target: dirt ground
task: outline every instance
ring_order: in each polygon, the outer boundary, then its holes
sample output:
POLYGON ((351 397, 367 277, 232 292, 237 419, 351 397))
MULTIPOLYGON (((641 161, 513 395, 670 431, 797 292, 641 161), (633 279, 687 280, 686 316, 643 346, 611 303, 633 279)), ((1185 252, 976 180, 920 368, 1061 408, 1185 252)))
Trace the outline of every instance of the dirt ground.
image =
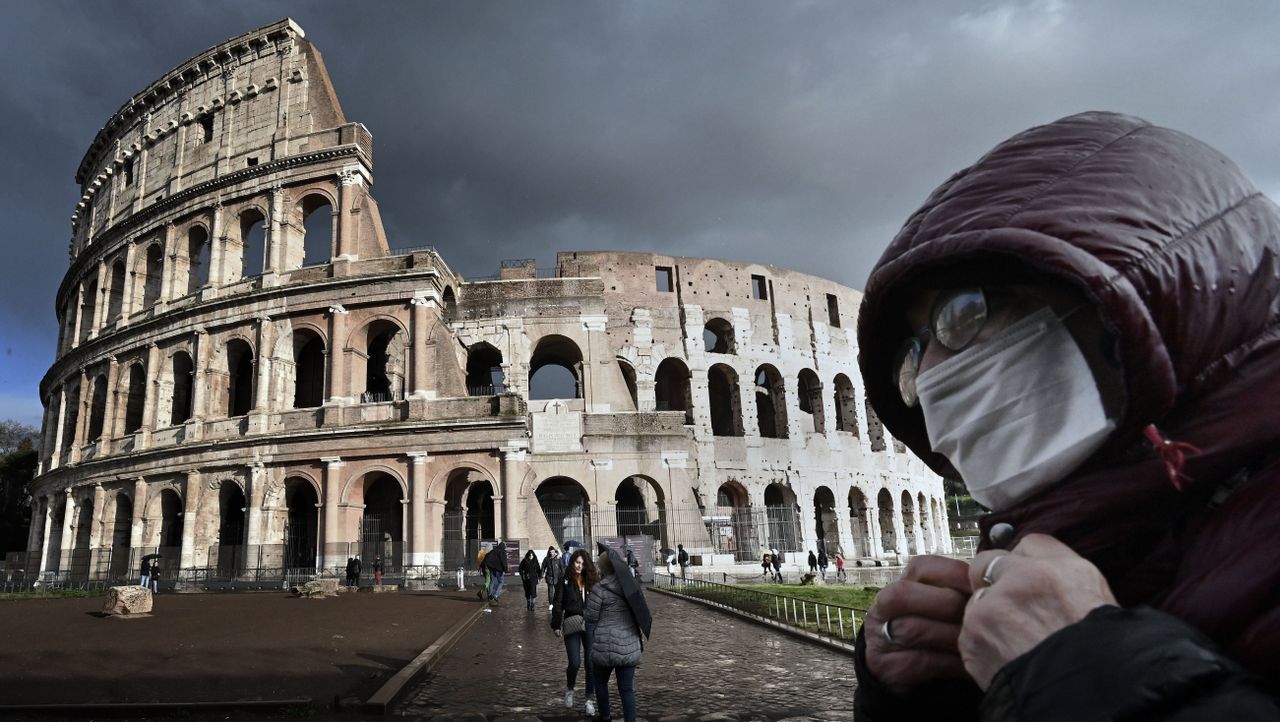
POLYGON ((299 599, 280 592, 258 593, 158 594, 152 616, 127 619, 99 615, 105 598, 24 600, 0 603, 0 705, 124 702, 220 702, 238 700, 273 700, 306 697, 314 701, 310 715, 344 700, 369 698, 395 672, 478 607, 475 595, 453 592, 356 593, 325 599, 299 599))

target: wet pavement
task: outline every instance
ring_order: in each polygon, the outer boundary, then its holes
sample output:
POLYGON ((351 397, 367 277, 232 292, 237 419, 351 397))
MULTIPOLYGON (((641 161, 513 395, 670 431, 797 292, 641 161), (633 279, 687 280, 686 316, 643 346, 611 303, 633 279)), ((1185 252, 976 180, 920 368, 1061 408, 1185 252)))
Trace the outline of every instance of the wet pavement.
MULTIPOLYGON (((852 720, 854 674, 851 656, 685 601, 651 591, 647 596, 654 619, 653 638, 647 642, 636 677, 639 718, 650 721, 746 722, 750 720, 852 720)), ((547 603, 540 596, 537 611, 528 612, 518 593, 503 596, 503 604, 484 616, 433 671, 406 693, 392 714, 446 722, 510 720, 584 720, 585 671, 579 671, 574 709, 563 707, 566 658, 563 642, 549 629, 547 603)), ((614 719, 622 720, 616 685, 610 685, 614 719)))

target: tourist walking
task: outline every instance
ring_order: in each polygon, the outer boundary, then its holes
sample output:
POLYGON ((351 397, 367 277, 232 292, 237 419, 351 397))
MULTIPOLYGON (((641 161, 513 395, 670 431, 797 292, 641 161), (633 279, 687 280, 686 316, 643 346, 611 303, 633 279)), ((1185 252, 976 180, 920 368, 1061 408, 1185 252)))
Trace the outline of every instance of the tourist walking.
POLYGON ((818 551, 817 560, 818 569, 821 577, 824 581, 827 569, 829 565, 829 560, 825 552, 825 549, 820 547, 818 551))
POLYGON ((489 571, 490 581, 488 594, 491 605, 497 605, 502 594, 505 582, 506 566, 506 549, 504 541, 499 541, 489 552, 485 557, 483 564, 489 571))
POLYGON ((591 656, 593 627, 588 627, 583 614, 587 596, 599 580, 597 569, 585 550, 578 547, 570 557, 564 574, 556 586, 551 617, 551 626, 557 636, 563 639, 567 655, 566 684, 563 701, 566 708, 573 708, 575 694, 574 689, 579 669, 585 663, 585 713, 590 716, 596 714, 595 689, 591 656))
POLYGON ((630 546, 629 545, 625 547, 625 561, 633 576, 639 576, 639 563, 630 546))
POLYGON ((373 568, 375 579, 375 585, 382 586, 383 567, 383 563, 381 555, 375 557, 373 568))
POLYGON ((477 592, 477 598, 483 600, 487 600, 489 595, 491 574, 489 569, 485 562, 490 550, 480 549, 477 554, 476 564, 483 577, 482 586, 477 592))
POLYGON ((818 569, 817 557, 811 549, 808 553, 808 565, 810 574, 816 576, 818 569))
POLYGON ((355 586, 355 580, 356 576, 355 567, 355 561, 353 557, 349 557, 345 567, 346 585, 347 587, 351 587, 355 586))
POLYGON ((783 583, 783 578, 781 570, 782 558, 780 553, 775 548, 772 558, 772 564, 774 572, 774 581, 777 583, 783 583))
POLYGON ((677 559, 681 572, 681 578, 687 578, 687 568, 689 565, 689 555, 681 543, 676 546, 678 550, 677 559))
POLYGON ((559 552, 555 547, 551 546, 541 564, 541 575, 547 586, 548 610, 552 610, 556 586, 563 574, 564 567, 559 558, 559 552))
POLYGON ((533 611, 535 607, 537 590, 537 586, 541 575, 541 569, 534 551, 529 549, 519 565, 518 571, 524 588, 528 611, 533 611))
POLYGON ((362 563, 358 554, 353 558, 352 565, 352 571, 353 581, 352 586, 357 587, 360 585, 360 578, 362 571, 362 563))
POLYGON ((770 575, 772 567, 771 561, 773 557, 768 553, 764 553, 762 556, 761 567, 762 565, 762 578, 770 575))
POLYGON ((949 177, 908 220, 871 272, 858 316, 859 359, 868 404, 887 430, 939 475, 964 482, 973 499, 992 511, 981 520, 980 550, 969 563, 940 555, 917 555, 866 612, 856 645, 856 720, 1278 720, 1280 687, 1280 559, 1275 543, 1280 507, 1280 412, 1271 400, 1279 396, 1280 209, 1227 158, 1194 138, 1131 116, 1090 111, 1023 131, 949 177))
POLYGON ((637 713, 635 686, 636 667, 640 663, 643 646, 640 624, 636 613, 641 610, 646 621, 650 618, 643 594, 633 576, 623 581, 628 571, 618 568, 623 561, 617 554, 606 549, 598 558, 597 565, 602 580, 591 591, 584 613, 588 625, 595 628, 591 655, 597 704, 601 719, 612 719, 608 688, 609 676, 615 676, 625 722, 635 722, 637 713))
POLYGON ((847 575, 845 571, 845 560, 841 551, 837 551, 835 556, 836 576, 837 580, 843 583, 843 582, 847 581, 847 575))

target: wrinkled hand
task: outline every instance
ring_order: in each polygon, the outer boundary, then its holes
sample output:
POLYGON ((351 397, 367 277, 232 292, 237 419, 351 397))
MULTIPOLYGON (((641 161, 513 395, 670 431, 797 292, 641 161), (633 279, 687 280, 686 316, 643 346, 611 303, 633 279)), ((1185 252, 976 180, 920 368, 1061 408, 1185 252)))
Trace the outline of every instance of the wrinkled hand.
POLYGON ((918 556, 911 559, 901 578, 880 591, 864 621, 867 669, 882 683, 897 693, 902 693, 923 682, 944 678, 967 678, 967 674, 958 650, 957 642, 970 591, 970 568, 963 562, 942 556, 918 556), (891 623, 892 644, 885 637, 883 631, 886 621, 891 623))
POLYGON ((555 631, 554 629, 555 635, 555 636, 560 637, 562 637, 562 632, 560 629, 556 629, 555 631))
POLYGON ((969 581, 975 591, 964 613, 959 649, 966 670, 985 692, 998 671, 1007 663, 1029 651, 1053 633, 1080 620, 1096 607, 1117 603, 1107 582, 1094 565, 1051 536, 1029 533, 1012 551, 995 550, 979 553, 970 564, 969 581), (982 578, 990 567, 990 585, 982 578))

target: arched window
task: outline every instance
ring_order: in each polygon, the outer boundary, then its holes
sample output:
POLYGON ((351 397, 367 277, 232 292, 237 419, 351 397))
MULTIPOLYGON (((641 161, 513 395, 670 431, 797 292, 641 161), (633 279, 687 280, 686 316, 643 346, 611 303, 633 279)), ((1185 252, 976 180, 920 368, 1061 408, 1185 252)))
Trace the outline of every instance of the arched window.
POLYGON ((323 402, 325 373, 324 341, 314 331, 303 330, 293 333, 294 376, 293 408, 312 408, 321 406, 323 402))
POLYGON ((66 394, 61 448, 65 450, 70 448, 76 441, 76 429, 79 418, 81 394, 81 387, 77 384, 69 389, 66 394))
POLYGON ((171 360, 171 368, 173 387, 173 393, 170 408, 170 425, 176 426, 187 421, 191 417, 194 369, 191 357, 186 353, 181 351, 174 354, 171 360))
POLYGON ((242 260, 240 277, 245 278, 253 277, 261 275, 264 269, 265 237, 265 218, 261 211, 254 209, 250 209, 243 212, 239 217, 240 243, 241 256, 242 260))
POLYGON ((130 435, 140 429, 143 423, 143 414, 146 386, 146 373, 142 364, 136 363, 130 366, 129 370, 123 432, 130 435))
POLYGON ((868 401, 865 405, 868 433, 871 449, 874 452, 886 451, 885 436, 885 430, 883 426, 871 405, 868 401))
POLYGON ((152 308, 160 298, 161 284, 163 273, 163 250, 160 244, 154 243, 148 246, 145 253, 144 270, 142 281, 142 290, 141 309, 152 308))
POLYGON ((385 402, 403 398, 406 360, 405 335, 397 325, 385 320, 371 322, 368 329, 366 372, 366 387, 361 399, 365 402, 385 402))
POLYGON ((469 396, 489 396, 505 392, 504 374, 502 368, 502 356, 500 351, 487 342, 479 342, 469 347, 466 368, 466 383, 469 396))
POLYGON ((302 258, 298 262, 290 263, 290 267, 300 267, 324 264, 329 262, 335 254, 334 240, 334 226, 336 219, 329 201, 324 195, 312 194, 304 198, 300 205, 304 229, 302 258))
POLYGON ((208 284, 209 279, 210 253, 209 235, 202 226, 193 226, 188 230, 187 249, 188 271, 187 294, 194 293, 208 284))
POLYGON ((760 436, 768 438, 788 438, 787 414, 784 384, 781 374, 772 365, 766 364, 758 368, 755 375, 755 395, 760 436))
POLYGON ((713 353, 736 354, 736 345, 734 331, 732 324, 723 318, 714 318, 706 322, 703 333, 704 351, 713 353))
POLYGON ((95 312, 98 289, 96 278, 85 281, 82 287, 81 324, 78 342, 84 342, 92 332, 95 320, 95 312))
POLYGON ((457 319, 457 304, 455 294, 452 287, 446 287, 442 295, 443 315, 443 319, 446 324, 454 323, 457 319))
POLYGON ((816 373, 809 369, 803 369, 798 376, 798 406, 801 413, 801 421, 806 431, 811 431, 822 434, 826 433, 825 422, 825 410, 823 404, 821 382, 816 373))
POLYGON ((708 392, 713 435, 735 437, 743 435, 743 430, 738 377, 736 371, 724 364, 715 364, 708 371, 708 392))
POLYGON ((690 371, 680 358, 670 357, 660 362, 655 375, 655 387, 656 409, 660 411, 685 411, 685 424, 693 424, 690 371))
POLYGON ((105 323, 112 323, 118 320, 122 314, 126 273, 125 265, 123 260, 116 260, 112 265, 109 289, 107 314, 105 318, 105 323))
POLYGON ((836 416, 836 430, 852 433, 855 438, 859 436, 859 431, 856 416, 856 398, 853 385, 845 374, 838 374, 834 380, 834 396, 836 416))
POLYGON ((91 442, 96 441, 102 437, 104 428, 104 421, 107 398, 107 376, 99 375, 94 379, 92 395, 88 434, 87 438, 91 442))
POLYGON ((226 356, 228 379, 226 398, 227 417, 234 417, 247 414, 253 407, 254 369, 254 351, 244 340, 234 339, 226 345, 226 356))
POLYGON ((539 340, 530 361, 529 399, 583 398, 582 357, 581 352, 576 343, 566 337, 558 335, 548 335, 539 340))
POLYGON ((638 396, 638 388, 635 368, 629 362, 622 358, 618 358, 617 362, 628 391, 631 404, 631 410, 639 411, 638 396))

